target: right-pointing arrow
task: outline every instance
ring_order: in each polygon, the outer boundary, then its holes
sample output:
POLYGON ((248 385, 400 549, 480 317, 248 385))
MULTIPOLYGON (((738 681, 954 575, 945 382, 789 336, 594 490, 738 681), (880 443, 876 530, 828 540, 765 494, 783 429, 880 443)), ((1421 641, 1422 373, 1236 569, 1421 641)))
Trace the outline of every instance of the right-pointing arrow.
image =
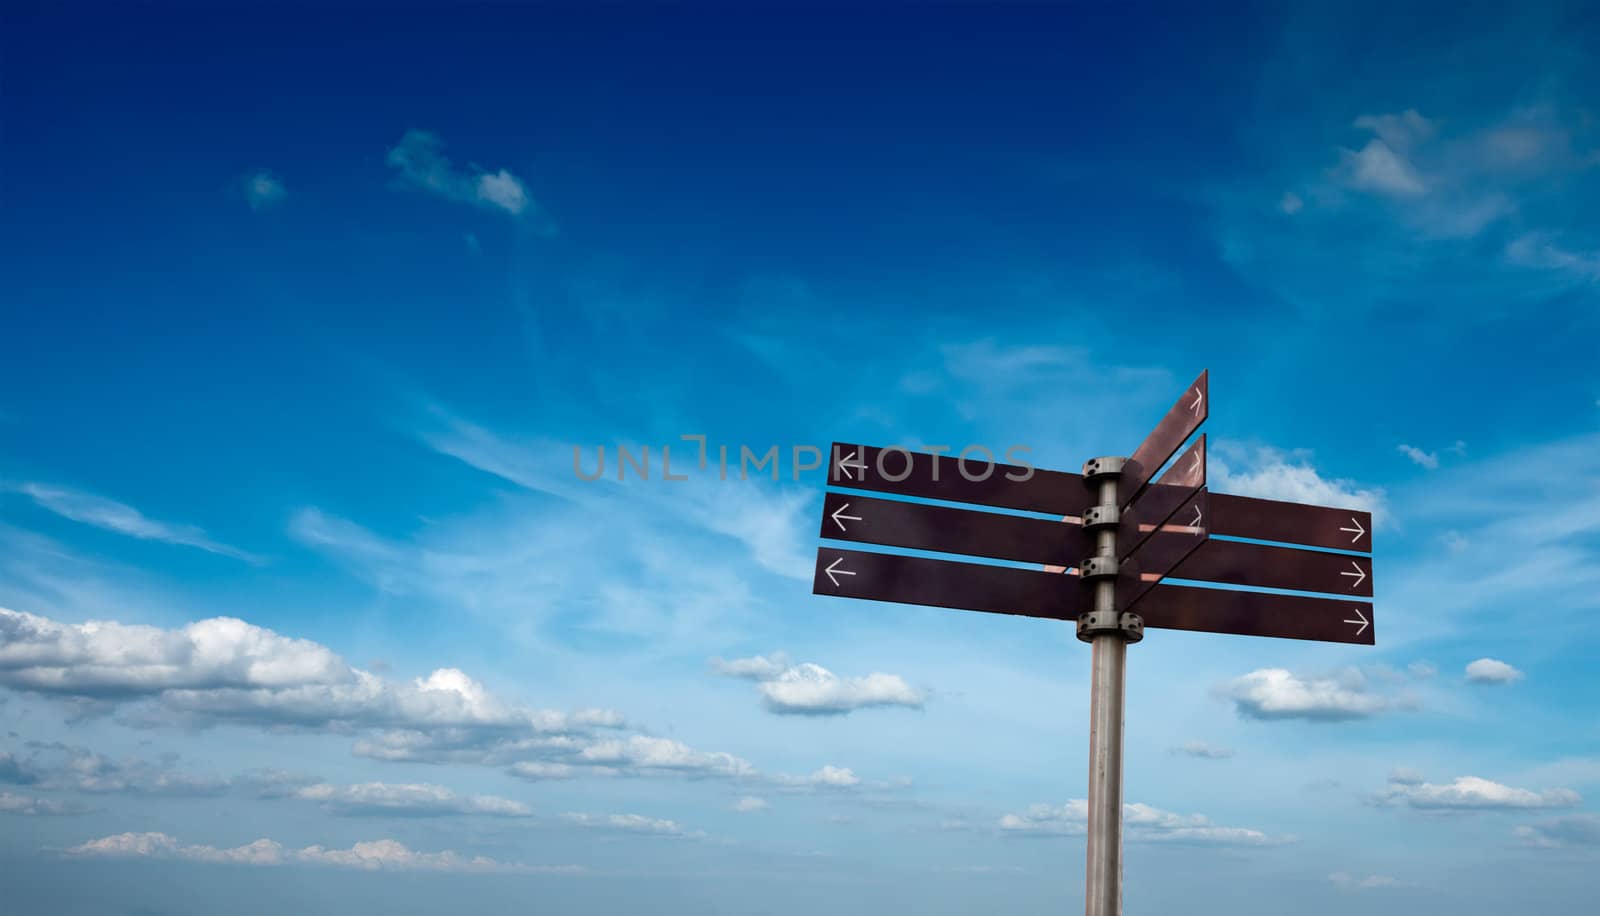
POLYGON ((839 581, 835 576, 838 575, 855 576, 855 572, 837 568, 843 561, 844 557, 837 557, 829 566, 824 569, 830 580, 835 587, 838 587, 839 581))
POLYGON ((1359 587, 1366 577, 1366 573, 1362 569, 1356 561, 1352 560, 1351 564, 1355 571, 1351 572, 1347 571, 1341 572, 1341 576, 1354 577, 1355 581, 1351 583, 1351 587, 1355 588, 1359 587))
POLYGON ((1354 609, 1358 619, 1347 619, 1341 622, 1349 624, 1361 624, 1355 634, 1361 635, 1369 625, 1369 621, 1364 615, 1359 607, 1354 609))
POLYGON ((1345 532, 1352 532, 1353 536, 1350 543, 1355 543, 1362 536, 1367 533, 1357 518, 1352 517, 1350 522, 1357 527, 1352 528, 1342 527, 1338 530, 1345 532))

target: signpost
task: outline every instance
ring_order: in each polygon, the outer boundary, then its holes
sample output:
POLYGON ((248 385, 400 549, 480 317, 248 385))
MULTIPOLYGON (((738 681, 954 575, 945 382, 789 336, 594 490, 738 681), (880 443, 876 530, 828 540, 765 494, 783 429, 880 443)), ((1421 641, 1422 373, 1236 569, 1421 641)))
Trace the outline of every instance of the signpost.
POLYGON ((835 443, 819 533, 823 539, 1042 565, 1040 570, 822 546, 818 551, 813 593, 1077 622, 1077 637, 1092 645, 1086 888, 1086 916, 1119 916, 1121 909, 1122 760, 1126 646, 1142 639, 1145 627, 1369 645, 1375 644, 1370 512, 1209 492, 1206 487, 1206 436, 1178 453, 1209 415, 1209 373, 1200 373, 1129 457, 1100 457, 1086 462, 1080 475, 963 456, 835 443), (964 509, 912 500, 964 503, 964 509))

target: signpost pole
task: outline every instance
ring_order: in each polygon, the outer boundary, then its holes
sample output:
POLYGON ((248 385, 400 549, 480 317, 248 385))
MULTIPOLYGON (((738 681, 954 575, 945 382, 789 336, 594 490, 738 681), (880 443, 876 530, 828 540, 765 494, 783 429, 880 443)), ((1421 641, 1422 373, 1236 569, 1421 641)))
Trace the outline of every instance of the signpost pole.
POLYGON ((1083 468, 1087 485, 1097 488, 1097 503, 1085 511, 1084 527, 1095 535, 1095 554, 1080 563, 1080 574, 1093 592, 1093 609, 1078 617, 1077 636, 1092 645, 1086 871, 1086 916, 1121 916, 1122 793, 1126 644, 1142 639, 1142 622, 1137 615, 1122 612, 1116 607, 1117 557, 1117 531, 1119 520, 1118 482, 1125 460, 1117 457, 1091 459, 1083 468))

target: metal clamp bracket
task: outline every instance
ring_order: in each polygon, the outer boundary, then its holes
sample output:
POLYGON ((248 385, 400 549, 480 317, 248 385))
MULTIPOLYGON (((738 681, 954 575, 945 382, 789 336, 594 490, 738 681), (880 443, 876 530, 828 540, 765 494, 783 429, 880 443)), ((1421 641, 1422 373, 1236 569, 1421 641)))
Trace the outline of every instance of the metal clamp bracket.
POLYGON ((1082 516, 1082 527, 1088 531, 1117 526, 1120 521, 1120 509, 1114 505, 1094 506, 1085 509, 1082 516))
POLYGON ((1095 636, 1105 634, 1120 634, 1127 643, 1135 643, 1143 640, 1144 626, 1141 616, 1131 612, 1092 611, 1081 614, 1077 619, 1077 639, 1086 642, 1092 642, 1095 636))
POLYGON ((1096 482, 1098 478, 1121 474, 1128 459, 1120 456, 1104 456, 1091 459, 1083 465, 1083 477, 1090 483, 1096 482))
POLYGON ((1080 561, 1078 568, 1080 578, 1086 581, 1103 578, 1113 578, 1118 575, 1119 564, 1115 556, 1094 556, 1080 561))

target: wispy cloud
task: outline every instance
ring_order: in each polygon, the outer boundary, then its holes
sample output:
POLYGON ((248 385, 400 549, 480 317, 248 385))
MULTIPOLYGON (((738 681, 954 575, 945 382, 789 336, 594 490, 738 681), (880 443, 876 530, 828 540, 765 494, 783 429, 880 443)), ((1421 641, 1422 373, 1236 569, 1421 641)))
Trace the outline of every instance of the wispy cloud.
POLYGON ((88 813, 88 809, 80 805, 0 791, 0 815, 37 816, 75 816, 88 813))
POLYGON ((1366 891, 1390 888, 1404 887, 1404 883, 1391 876, 1379 874, 1371 874, 1364 876, 1358 876, 1345 872, 1336 872, 1329 875, 1328 879, 1333 885, 1341 890, 1352 891, 1366 891))
POLYGON ((655 836, 686 838, 704 838, 705 832, 687 829, 677 822, 669 819, 653 818, 636 814, 621 814, 599 815, 580 813, 570 813, 562 816, 565 821, 578 827, 655 836))
POLYGON ((149 518, 132 506, 87 492, 66 487, 34 482, 0 484, 0 491, 8 490, 30 497, 39 507, 70 520, 135 538, 191 547, 256 564, 262 563, 263 559, 244 551, 212 540, 199 527, 164 522, 149 518))
POLYGON ((303 865, 374 871, 431 871, 435 872, 577 874, 585 870, 573 865, 533 865, 505 862, 482 856, 464 856, 453 851, 429 852, 414 851, 395 839, 382 839, 356 843, 348 849, 334 849, 316 845, 295 849, 265 838, 238 847, 220 848, 208 845, 186 845, 164 832, 113 834, 63 850, 66 855, 77 857, 178 860, 203 863, 248 866, 274 866, 303 865))
POLYGON ((1171 754, 1193 757, 1203 759, 1226 759, 1234 756, 1234 751, 1229 748, 1213 745, 1203 741, 1193 740, 1170 749, 1171 754))
POLYGON ((411 128, 388 153, 385 161, 395 170, 401 185, 429 192, 448 200, 502 211, 515 216, 539 211, 520 178, 505 169, 489 172, 475 165, 462 169, 454 165, 444 153, 444 143, 435 133, 411 128))
POLYGON ((1397 446, 1398 451, 1419 466, 1429 470, 1436 470, 1439 466, 1439 458, 1437 452, 1427 452, 1419 448, 1404 444, 1397 446))
POLYGON ((283 180, 270 171, 260 170, 247 175, 241 179, 240 186, 248 204, 253 211, 263 211, 280 205, 286 199, 288 192, 283 180))
POLYGON ((1600 848, 1600 813, 1581 813, 1553 818, 1514 828, 1513 835, 1521 845, 1537 848, 1550 849, 1570 847, 1600 848))
MULTIPOLYGON (((1200 814, 1180 815, 1140 803, 1130 803, 1123 806, 1124 827, 1127 838, 1132 841, 1251 846, 1275 845, 1286 842, 1288 838, 1275 838, 1255 829, 1217 826, 1208 818, 1200 814)), ((1003 815, 997 826, 1003 834, 1026 836, 1081 836, 1086 832, 1088 809, 1087 800, 1075 799, 1059 806, 1044 804, 1033 805, 1021 813, 1003 815)))
POLYGON ((451 815, 526 818, 532 816, 532 809, 520 802, 491 795, 460 795, 445 787, 429 784, 402 784, 371 782, 351 785, 319 783, 298 788, 291 793, 294 798, 315 802, 331 813, 342 815, 390 815, 412 817, 447 816, 451 815))

